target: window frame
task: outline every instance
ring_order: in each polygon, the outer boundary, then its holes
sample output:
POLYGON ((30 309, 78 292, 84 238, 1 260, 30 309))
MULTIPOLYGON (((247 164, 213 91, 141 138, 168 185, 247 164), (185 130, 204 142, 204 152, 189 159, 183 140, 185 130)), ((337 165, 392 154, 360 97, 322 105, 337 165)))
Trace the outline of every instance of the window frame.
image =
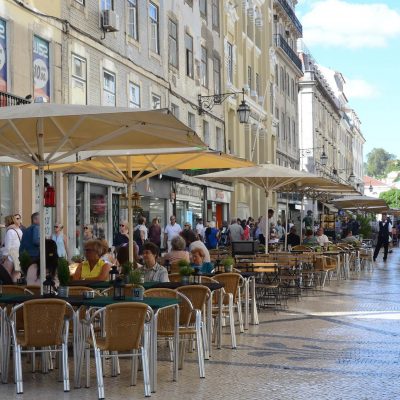
POLYGON ((160 18, 159 7, 154 3, 150 1, 148 7, 149 29, 150 27, 150 36, 149 38, 150 42, 149 46, 150 50, 159 55, 160 53, 160 18), (152 29, 154 25, 156 28, 155 48, 153 48, 153 46, 152 29), (156 12, 156 19, 154 19, 153 20, 151 11, 152 7, 156 12))
POLYGON ((114 0, 100 0, 100 7, 101 11, 111 10, 114 11, 115 9, 115 5, 114 0), (110 4, 110 8, 103 7, 103 5, 106 6, 106 2, 108 5, 108 3, 110 4))
POLYGON ((208 58, 208 52, 206 47, 205 46, 201 46, 201 51, 200 72, 200 81, 202 86, 206 88, 210 87, 209 86, 209 79, 208 58), (202 57, 205 55, 205 58, 202 57))
POLYGON ((212 28, 217 31, 219 32, 220 28, 220 12, 219 1, 221 0, 212 0, 212 28))
POLYGON ((205 19, 207 19, 208 9, 207 0, 199 0, 199 4, 200 16, 205 19), (204 12, 203 13, 203 9, 204 7, 204 12), (204 6, 203 8, 202 6, 203 4, 204 6))
MULTIPOLYGON (((105 68, 103 68, 103 103, 106 103, 104 102, 105 98, 105 93, 108 93, 113 95, 114 97, 114 108, 116 105, 116 74, 113 72, 105 68), (105 81, 105 75, 107 74, 110 76, 114 77, 114 92, 113 92, 106 88, 105 81)), ((105 104, 104 105, 110 106, 112 105, 105 104)))
POLYGON ((141 108, 141 89, 140 85, 134 82, 130 81, 129 82, 129 108, 134 108, 136 109, 141 108), (132 97, 131 96, 132 92, 131 89, 133 86, 136 90, 137 88, 138 98, 138 102, 133 101, 132 97))
POLYGON ((127 32, 128 36, 137 41, 139 41, 138 12, 138 0, 127 0, 127 32), (133 15, 134 20, 135 21, 131 22, 131 14, 133 9, 134 17, 133 15), (131 31, 130 27, 134 27, 131 31))
POLYGON ((228 63, 227 68, 228 82, 232 84, 233 84, 233 78, 234 80, 233 73, 233 68, 234 70, 233 63, 233 44, 228 41, 227 42, 227 65, 228 63))
POLYGON ((71 52, 71 104, 82 104, 80 103, 76 103, 72 101, 73 98, 72 93, 72 82, 75 81, 82 83, 84 83, 85 91, 85 103, 82 105, 87 105, 87 59, 81 56, 71 52), (74 65, 75 65, 74 61, 75 59, 79 60, 79 61, 84 63, 85 67, 85 76, 83 77, 74 74, 74 65))
POLYGON ((177 22, 170 18, 168 20, 168 64, 173 67, 178 69, 179 67, 179 52, 178 31, 178 26, 177 22), (171 42, 174 41, 175 45, 175 63, 171 62, 171 54, 172 56, 171 47, 171 42), (175 25, 175 37, 171 35, 171 28, 170 30, 171 25, 175 25))
POLYGON ((214 94, 220 94, 221 92, 221 83, 222 85, 221 78, 221 61, 218 57, 214 56, 213 61, 213 80, 214 90, 214 94), (218 78, 218 82, 217 81, 216 77, 218 78), (218 65, 218 68, 215 67, 218 65), (218 87, 217 84, 217 82, 218 83, 218 87))
POLYGON ((185 48, 185 70, 186 74, 189 78, 194 79, 194 43, 193 36, 192 36, 187 32, 186 31, 184 36, 185 48), (188 44, 190 44, 191 48, 188 47, 188 44))

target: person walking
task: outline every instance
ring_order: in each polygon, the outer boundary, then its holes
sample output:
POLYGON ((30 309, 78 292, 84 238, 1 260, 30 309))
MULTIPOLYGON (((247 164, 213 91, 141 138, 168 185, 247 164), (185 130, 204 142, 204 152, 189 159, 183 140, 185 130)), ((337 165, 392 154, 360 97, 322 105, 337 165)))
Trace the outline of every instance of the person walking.
POLYGON ((54 226, 54 232, 51 237, 52 240, 56 243, 57 247, 57 251, 58 257, 68 258, 67 257, 67 239, 63 232, 63 226, 61 223, 57 222, 54 226))
POLYGON ((141 215, 138 219, 138 224, 135 229, 134 234, 134 239, 135 241, 139 247, 139 255, 143 255, 143 245, 147 242, 148 236, 148 232, 147 228, 145 224, 146 222, 146 218, 142 216, 141 215))
POLYGON ((7 229, 4 241, 4 250, 3 255, 11 257, 14 264, 14 270, 18 272, 20 271, 19 255, 19 251, 20 245, 22 239, 23 233, 19 226, 18 220, 16 215, 10 215, 5 217, 5 225, 7 229))
POLYGON ((176 218, 173 214, 170 218, 170 223, 165 227, 164 232, 164 248, 168 249, 168 252, 171 251, 171 240, 182 232, 182 230, 181 226, 177 223, 176 222, 176 218))
POLYGON ((218 247, 219 231, 216 227, 216 225, 214 221, 210 221, 209 225, 205 231, 205 242, 207 249, 215 249, 218 247))
POLYGON ((229 234, 229 238, 230 242, 238 241, 242 240, 243 232, 244 232, 242 226, 240 225, 239 224, 236 219, 232 219, 231 224, 228 229, 229 234))
POLYGON ((161 245, 161 227, 158 218, 153 218, 151 226, 149 228, 148 235, 149 241, 153 243, 159 247, 160 249, 161 245))
POLYGON ((115 236, 113 241, 113 245, 117 252, 119 248, 123 246, 127 246, 129 242, 129 228, 128 221, 124 220, 122 220, 119 225, 119 231, 115 236))
POLYGON ((379 223, 379 225, 378 238, 373 257, 373 260, 376 261, 376 259, 382 246, 384 247, 384 252, 383 261, 386 261, 387 259, 389 240, 392 230, 392 225, 389 218, 388 217, 386 212, 382 212, 382 219, 379 223))
POLYGON ((37 262, 39 258, 40 252, 40 226, 39 228, 40 221, 39 214, 40 213, 36 212, 31 215, 31 224, 25 231, 22 237, 19 249, 20 256, 25 250, 31 258, 33 263, 37 262))

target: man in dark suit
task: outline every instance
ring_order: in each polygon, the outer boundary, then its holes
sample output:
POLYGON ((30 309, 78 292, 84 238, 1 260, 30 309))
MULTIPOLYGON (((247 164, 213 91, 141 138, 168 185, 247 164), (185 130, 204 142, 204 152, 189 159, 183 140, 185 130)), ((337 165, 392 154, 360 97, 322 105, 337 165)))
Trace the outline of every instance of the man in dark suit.
POLYGON ((383 261, 386 261, 387 259, 388 250, 389 238, 391 234, 392 230, 392 225, 390 220, 387 215, 388 214, 384 212, 383 214, 382 212, 382 219, 379 223, 379 228, 377 244, 374 251, 373 260, 376 261, 376 259, 382 246, 384 247, 384 254, 383 261))

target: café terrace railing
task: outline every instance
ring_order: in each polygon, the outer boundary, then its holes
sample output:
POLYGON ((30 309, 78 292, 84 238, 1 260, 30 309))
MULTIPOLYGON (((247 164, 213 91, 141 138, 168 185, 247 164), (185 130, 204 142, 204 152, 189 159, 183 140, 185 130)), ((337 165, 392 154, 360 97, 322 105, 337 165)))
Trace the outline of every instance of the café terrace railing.
POLYGON ((4 107, 20 105, 30 104, 32 100, 20 97, 9 93, 8 92, 0 91, 0 107, 4 107))

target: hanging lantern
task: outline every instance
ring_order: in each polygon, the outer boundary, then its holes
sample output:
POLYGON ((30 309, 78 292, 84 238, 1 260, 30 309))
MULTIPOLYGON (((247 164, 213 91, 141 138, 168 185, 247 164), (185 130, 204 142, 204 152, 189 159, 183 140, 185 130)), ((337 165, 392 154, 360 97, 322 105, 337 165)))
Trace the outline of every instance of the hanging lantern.
POLYGON ((138 192, 134 192, 132 195, 132 207, 135 208, 141 208, 141 197, 139 193, 138 192))
POLYGON ((110 272, 109 270, 109 282, 114 282, 116 281, 119 274, 118 273, 117 267, 118 266, 114 265, 111 268, 110 272))
POLYGON ((55 283, 51 276, 52 275, 48 275, 47 274, 46 279, 43 283, 43 295, 46 297, 53 297, 56 295, 55 288, 55 283))
POLYGON ((125 300, 125 285, 122 280, 122 279, 118 277, 114 282, 113 289, 113 299, 116 300, 125 300))
POLYGON ((44 207, 55 207, 56 205, 56 194, 55 189, 54 187, 49 185, 45 188, 44 197, 44 207))

